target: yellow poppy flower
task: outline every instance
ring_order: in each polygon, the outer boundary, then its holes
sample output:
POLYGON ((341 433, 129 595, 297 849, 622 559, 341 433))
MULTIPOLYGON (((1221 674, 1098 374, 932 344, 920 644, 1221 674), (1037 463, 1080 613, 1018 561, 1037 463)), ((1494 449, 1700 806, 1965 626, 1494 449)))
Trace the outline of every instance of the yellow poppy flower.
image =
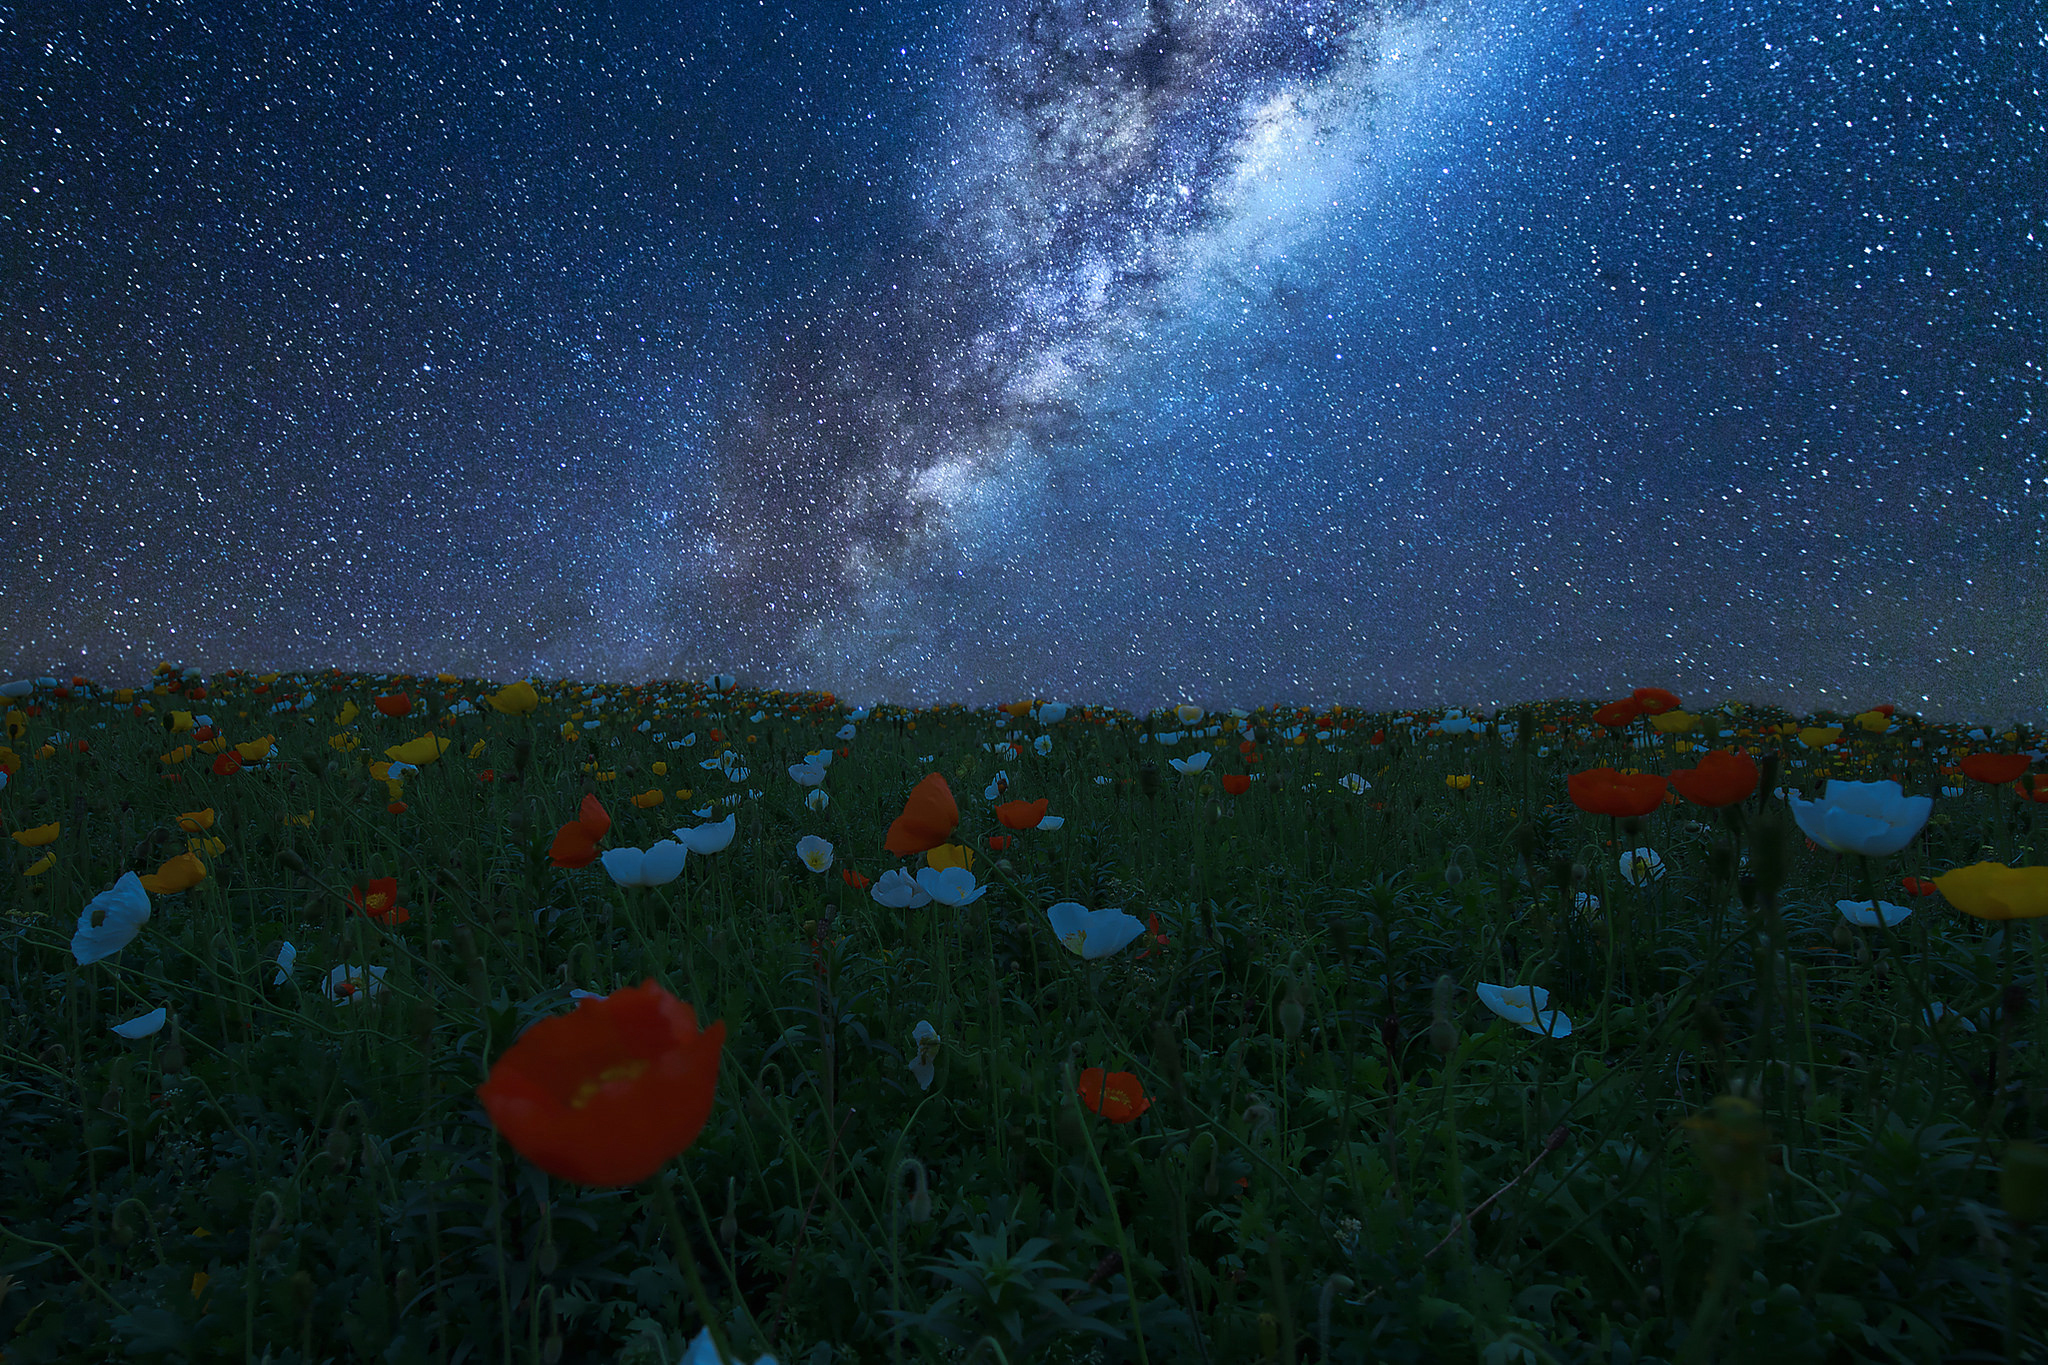
POLYGON ((1881 733, 1888 729, 1892 722, 1892 717, 1882 712, 1873 710, 1858 714, 1854 719, 1856 724, 1865 731, 1872 733, 1881 733))
POLYGON ((974 859, 972 850, 962 845, 954 844, 942 844, 929 850, 926 855, 928 866, 936 870, 951 868, 971 869, 974 859))
POLYGON ((1798 738, 1806 745, 1812 748, 1822 748, 1834 743, 1841 737, 1842 726, 1833 727, 1806 727, 1798 730, 1798 738))
POLYGON ((249 762, 260 761, 270 756, 275 745, 275 736, 265 735, 253 740, 242 743, 235 746, 236 751, 243 760, 249 762))
POLYGON ((207 808, 203 810, 179 814, 176 823, 180 829, 189 833, 197 833, 212 829, 215 822, 215 812, 213 808, 207 808))
POLYGON ((428 734, 402 744, 388 747, 385 752, 388 758, 418 766, 422 766, 436 762, 446 751, 452 741, 428 734))
POLYGON ((303 816, 286 816, 288 823, 310 828, 314 821, 315 814, 314 810, 308 810, 303 816))
POLYGON ((674 793, 675 799, 682 801, 686 801, 692 798, 692 789, 677 789, 674 793))
POLYGON ((573 723, 565 722, 561 730, 561 738, 566 742, 576 742, 580 737, 580 733, 573 723))
POLYGON ((44 847, 56 841, 60 832, 60 824, 55 822, 14 832, 12 838, 24 847, 44 847))
POLYGON ((188 732, 194 729, 194 713, 187 710, 174 710, 169 713, 170 732, 175 734, 188 732))
POLYGON ((616 770, 608 772, 599 772, 595 774, 595 780, 601 783, 614 781, 617 776, 616 770))
POLYGON ((2013 868, 1996 862, 1981 862, 1933 879, 1935 885, 1949 904, 1976 918, 2000 921, 2048 916, 2048 867, 2036 866, 2013 868))
POLYGON ((632 804, 638 808, 645 809, 650 809, 661 804, 664 799, 664 793, 657 788, 632 796, 632 804))
POLYGON ((1469 775, 1447 775, 1445 779, 1446 786, 1455 790, 1469 790, 1473 784, 1473 778, 1469 775))
POLYGON ((1698 716, 1681 710, 1673 710, 1647 717, 1651 724, 1658 732, 1666 734, 1677 734, 1689 732, 1697 726, 1698 716))
POLYGON ((338 733, 329 738, 328 742, 331 748, 341 752, 347 752, 359 746, 361 742, 360 737, 352 734, 338 733))
POLYGON ((540 696, 530 683, 523 680, 506 685, 488 699, 492 708, 504 714, 518 715, 532 713, 540 703, 540 696))
POLYGON ((665 761, 657 761, 652 766, 652 771, 655 776, 665 776, 668 771, 668 766, 665 761))
POLYGON ((225 850, 225 842, 218 838, 195 838, 188 840, 188 851, 195 854, 204 853, 210 856, 217 856, 225 850))
POLYGON ((46 855, 24 870, 23 876, 38 876, 51 870, 57 864, 54 853, 46 855))
POLYGON ((36 756, 41 759, 47 760, 55 756, 57 751, 52 745, 46 743, 37 750, 36 756))
POLYGON ((188 852, 173 857, 161 865, 156 873, 139 878, 142 888, 152 894, 171 894, 187 890, 203 881, 207 875, 206 868, 194 854, 188 852))
POLYGON ((9 708, 5 714, 4 722, 7 735, 10 739, 20 739, 27 731, 27 715, 18 708, 9 708))
POLYGON ((129 705, 134 703, 134 688, 124 688, 115 690, 114 699, 118 704, 129 705))
POLYGON ((469 749, 467 757, 472 760, 479 758, 484 753, 488 742, 480 739, 469 749))
POLYGON ((167 765, 172 765, 183 762, 191 757, 193 752, 192 746, 184 745, 165 753, 160 756, 161 761, 167 765))
POLYGON ((360 706, 353 700, 349 700, 336 719, 336 728, 345 728, 355 720, 360 714, 360 706))
POLYGON ((444 686, 454 684, 460 680, 455 675, 444 672, 436 674, 436 682, 444 686))
POLYGON ((222 752, 228 747, 225 739, 217 738, 196 746, 199 753, 206 754, 217 754, 222 752))

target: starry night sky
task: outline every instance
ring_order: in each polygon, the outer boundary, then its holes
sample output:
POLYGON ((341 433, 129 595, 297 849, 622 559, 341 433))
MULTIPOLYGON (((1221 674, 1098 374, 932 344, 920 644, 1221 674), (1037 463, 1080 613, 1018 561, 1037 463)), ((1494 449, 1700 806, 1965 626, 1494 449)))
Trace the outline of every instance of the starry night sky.
POLYGON ((994 0, 990 3, 209 4, 196 1, 0 10, 0 669, 131 680, 154 663, 636 679, 730 672, 766 685, 828 687, 852 699, 1482 705, 1666 685, 1685 696, 1845 709, 1887 700, 1941 719, 2048 718, 2048 346, 2048 46, 2025 0, 1521 5, 1479 0, 1381 10, 1330 0, 994 0))

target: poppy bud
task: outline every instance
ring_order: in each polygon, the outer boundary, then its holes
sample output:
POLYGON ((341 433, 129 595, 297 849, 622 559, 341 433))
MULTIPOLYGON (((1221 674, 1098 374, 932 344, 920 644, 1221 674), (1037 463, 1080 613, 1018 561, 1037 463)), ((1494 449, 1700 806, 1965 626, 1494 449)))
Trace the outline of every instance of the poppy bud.
POLYGON ((1854 936, 1846 920, 1837 919, 1832 935, 1832 940, 1837 950, 1846 952, 1853 946, 1854 936))
MULTIPOLYGON (((552 1275, 559 1264, 559 1251, 554 1241, 550 1240, 543 1243, 536 1256, 536 1266, 542 1276, 552 1275)), ((366 1146, 366 1160, 370 1150, 366 1146)))
POLYGON ((410 1306, 412 1300, 418 1292, 418 1284, 417 1275, 408 1267, 400 1269, 394 1279, 394 1292, 402 1311, 410 1306))
POLYGON ((1441 1056, 1448 1056, 1457 1045, 1457 1032, 1450 1015, 1450 1005, 1455 983, 1451 976, 1445 974, 1439 976, 1433 988, 1432 1001, 1433 1022, 1429 1031, 1430 1046, 1441 1056))
POLYGON ((1442 875, 1445 882, 1450 886, 1455 888, 1465 880, 1466 875, 1462 868, 1457 862, 1453 861, 1445 867, 1442 875))
POLYGON ((310 871, 309 865, 293 850, 288 848, 280 851, 277 856, 279 864, 294 873, 305 874, 310 871))
POLYGON ((1285 1041, 1291 1043, 1297 1038, 1305 1022, 1305 1012, 1301 1003, 1292 993, 1280 1005, 1279 1016, 1285 1041))

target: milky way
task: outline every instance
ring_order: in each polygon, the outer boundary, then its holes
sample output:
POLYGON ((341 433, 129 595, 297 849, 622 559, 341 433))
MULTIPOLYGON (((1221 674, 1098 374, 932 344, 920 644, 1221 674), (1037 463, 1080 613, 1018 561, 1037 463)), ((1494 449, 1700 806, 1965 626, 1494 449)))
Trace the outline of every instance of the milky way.
POLYGON ((2048 466, 2040 424, 2047 300, 2040 25, 2025 6, 1746 4, 1549 6, 1015 1, 958 6, 695 6, 563 16, 446 5, 6 15, 1 294, 0 669, 130 675, 154 662, 626 678, 722 672, 871 699, 1486 704, 1650 686, 1813 708, 1893 702, 1940 717, 2048 718, 2048 466))

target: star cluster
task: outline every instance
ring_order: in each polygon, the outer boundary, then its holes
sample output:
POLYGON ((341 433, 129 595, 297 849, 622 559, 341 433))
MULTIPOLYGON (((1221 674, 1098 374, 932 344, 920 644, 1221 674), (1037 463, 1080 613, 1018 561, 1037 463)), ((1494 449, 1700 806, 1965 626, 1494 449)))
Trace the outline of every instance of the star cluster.
POLYGON ((2047 304, 2038 27, 2019 7, 1790 1, 1520 6, 1473 0, 1379 11, 1345 0, 1008 0, 994 5, 272 6, 137 3, 6 13, 0 228, 0 668, 128 676, 154 662, 620 678, 728 673, 870 700, 978 702, 1031 694, 1120 702, 1482 704, 1668 685, 1686 695, 1842 708, 1889 700, 1934 716, 1999 720, 2048 716, 2048 460, 2040 425, 2047 304))

